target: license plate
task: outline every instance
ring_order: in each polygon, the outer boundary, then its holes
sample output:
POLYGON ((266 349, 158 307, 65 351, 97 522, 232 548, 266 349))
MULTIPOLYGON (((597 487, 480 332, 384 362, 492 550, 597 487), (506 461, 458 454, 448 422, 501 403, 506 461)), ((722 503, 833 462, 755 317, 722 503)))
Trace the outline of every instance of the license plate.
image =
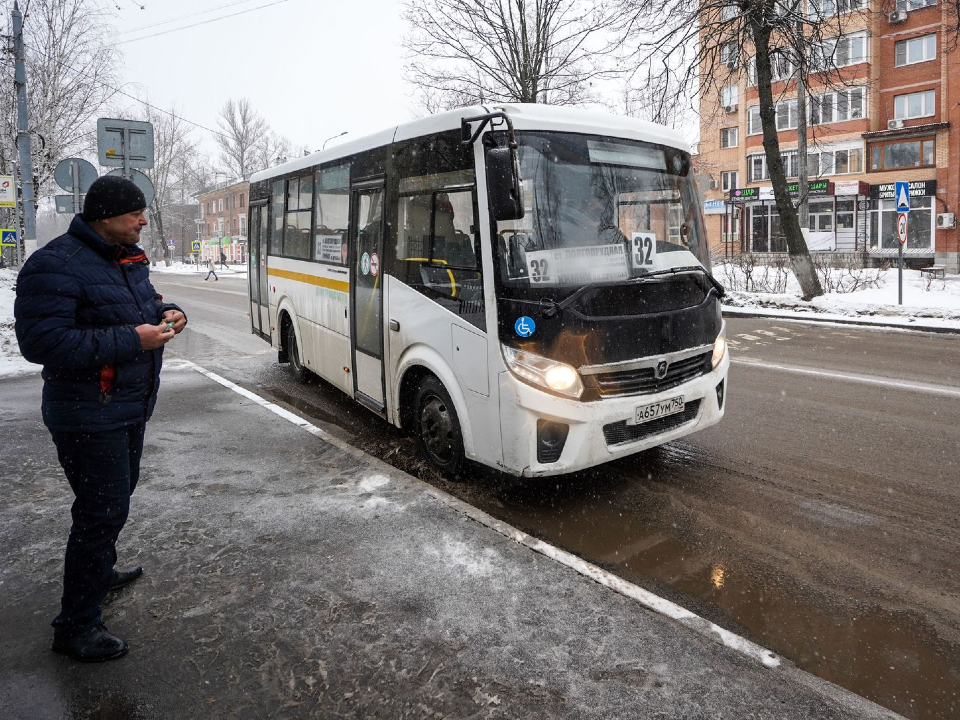
POLYGON ((634 424, 640 424, 684 411, 684 400, 683 396, 679 396, 655 403, 637 407, 635 411, 634 424))

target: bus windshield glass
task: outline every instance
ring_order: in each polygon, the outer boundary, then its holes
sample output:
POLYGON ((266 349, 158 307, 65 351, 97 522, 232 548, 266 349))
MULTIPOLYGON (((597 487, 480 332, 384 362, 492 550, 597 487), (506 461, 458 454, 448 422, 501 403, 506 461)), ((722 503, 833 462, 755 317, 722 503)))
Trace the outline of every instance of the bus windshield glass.
POLYGON ((496 242, 501 288, 509 297, 539 296, 541 288, 553 296, 565 296, 585 286, 612 285, 638 280, 646 275, 657 276, 674 271, 711 271, 706 241, 689 154, 675 148, 624 139, 553 132, 517 132, 526 215, 520 220, 498 221, 496 242))

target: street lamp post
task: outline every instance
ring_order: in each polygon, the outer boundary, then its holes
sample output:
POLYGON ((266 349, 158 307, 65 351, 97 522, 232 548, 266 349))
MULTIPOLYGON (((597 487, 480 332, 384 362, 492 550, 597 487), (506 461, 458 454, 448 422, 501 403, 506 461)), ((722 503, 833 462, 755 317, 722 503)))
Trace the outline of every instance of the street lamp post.
MULTIPOLYGON (((201 230, 203 223, 203 218, 195 218, 194 220, 196 224, 196 239, 198 243, 202 243, 201 230)), ((197 258, 197 267, 199 272, 200 262, 200 252, 198 252, 196 256, 197 258)))
POLYGON ((331 140, 342 136, 348 134, 348 131, 344 131, 342 132, 337 134, 326 139, 322 145, 322 149, 325 149, 326 144, 331 140))

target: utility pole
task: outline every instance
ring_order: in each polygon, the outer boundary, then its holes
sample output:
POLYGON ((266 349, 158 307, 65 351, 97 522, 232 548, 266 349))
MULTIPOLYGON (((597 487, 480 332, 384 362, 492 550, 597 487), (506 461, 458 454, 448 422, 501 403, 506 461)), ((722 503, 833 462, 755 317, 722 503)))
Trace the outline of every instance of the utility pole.
POLYGON ((36 216, 34 178, 32 165, 31 140, 28 124, 26 78, 23 36, 23 16, 19 9, 17 0, 15 0, 12 15, 12 20, 14 35, 15 63, 15 84, 17 99, 17 146, 19 157, 19 176, 21 188, 22 217, 23 221, 23 258, 28 257, 36 248, 37 243, 36 232, 36 216))
POLYGON ((807 59, 805 53, 805 42, 804 24, 802 20, 797 20, 797 43, 794 51, 797 62, 797 99, 798 133, 797 153, 798 169, 798 187, 799 203, 797 207, 799 224, 805 240, 808 240, 809 220, 808 191, 809 193, 808 170, 807 133, 808 124, 806 84, 807 80, 807 59))

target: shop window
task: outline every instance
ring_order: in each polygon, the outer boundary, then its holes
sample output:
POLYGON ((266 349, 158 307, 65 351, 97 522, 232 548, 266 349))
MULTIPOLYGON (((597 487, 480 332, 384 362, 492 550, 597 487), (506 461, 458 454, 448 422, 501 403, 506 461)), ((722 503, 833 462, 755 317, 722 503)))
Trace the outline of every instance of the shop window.
MULTIPOLYGON (((869 247, 871 251, 889 252, 899 250, 899 241, 897 235, 897 214, 896 201, 892 199, 874 200, 870 213, 869 247)), ((905 250, 928 250, 933 253, 933 216, 932 207, 934 198, 926 196, 911 197, 910 204, 911 210, 909 214, 907 239, 905 250)))
POLYGON ((835 204, 836 218, 836 228, 839 230, 855 228, 855 201, 851 199, 849 200, 843 200, 837 199, 835 204))
POLYGON ((834 225, 833 200, 827 200, 825 201, 812 201, 808 203, 809 223, 809 228, 811 231, 824 232, 834 231, 834 225))
POLYGON ((876 171, 933 166, 935 159, 935 142, 933 138, 923 139, 872 143, 869 147, 871 162, 870 171, 876 171))

